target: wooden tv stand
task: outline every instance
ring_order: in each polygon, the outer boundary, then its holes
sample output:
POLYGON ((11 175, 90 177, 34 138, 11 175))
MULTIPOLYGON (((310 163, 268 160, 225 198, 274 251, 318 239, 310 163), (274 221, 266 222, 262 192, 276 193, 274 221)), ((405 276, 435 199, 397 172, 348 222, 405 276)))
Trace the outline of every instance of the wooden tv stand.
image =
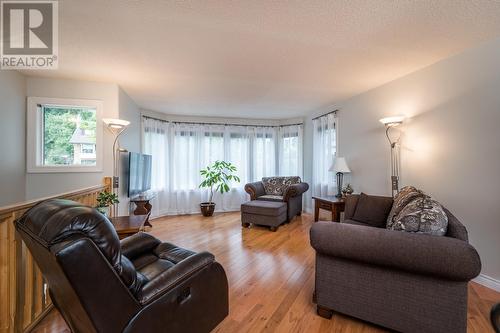
POLYGON ((142 196, 138 196, 130 199, 130 202, 134 203, 136 207, 135 208, 133 212, 134 215, 146 215, 150 214, 152 207, 151 203, 150 202, 154 197, 154 195, 146 195, 142 196))

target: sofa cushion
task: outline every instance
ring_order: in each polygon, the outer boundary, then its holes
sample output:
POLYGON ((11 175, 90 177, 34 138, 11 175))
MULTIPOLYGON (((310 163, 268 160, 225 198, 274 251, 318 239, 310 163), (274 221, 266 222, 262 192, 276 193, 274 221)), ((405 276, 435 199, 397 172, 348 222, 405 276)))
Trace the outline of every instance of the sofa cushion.
POLYGON ((348 195, 344 200, 345 204, 344 217, 345 220, 350 220, 353 218, 357 205, 360 195, 358 194, 351 194, 353 195, 348 195))
POLYGON ((341 222, 341 223, 346 224, 362 226, 370 226, 365 223, 356 221, 350 219, 346 219, 341 222))
POLYGON ((421 191, 412 186, 406 186, 401 189, 394 198, 394 202, 393 203, 392 208, 387 219, 386 228, 391 229, 394 223, 394 219, 401 211, 405 206, 413 200, 419 197, 425 196, 425 194, 421 191))
POLYGON ((274 201, 283 202, 283 196, 277 195, 267 195, 268 194, 258 197, 259 200, 270 201, 274 201))
POLYGON ((424 196, 422 197, 417 197, 405 206, 394 219, 394 222, 390 229, 395 230, 428 234, 442 236, 447 233, 448 217, 443 207, 439 203, 428 196, 424 196))
POLYGON ((277 195, 282 196, 289 185, 300 183, 301 181, 300 177, 263 177, 262 180, 266 194, 269 195, 277 195))
POLYGON ((389 197, 378 196, 368 195, 364 193, 361 193, 352 219, 353 220, 367 224, 371 226, 378 227, 385 227, 387 218, 392 206, 393 200, 389 197))

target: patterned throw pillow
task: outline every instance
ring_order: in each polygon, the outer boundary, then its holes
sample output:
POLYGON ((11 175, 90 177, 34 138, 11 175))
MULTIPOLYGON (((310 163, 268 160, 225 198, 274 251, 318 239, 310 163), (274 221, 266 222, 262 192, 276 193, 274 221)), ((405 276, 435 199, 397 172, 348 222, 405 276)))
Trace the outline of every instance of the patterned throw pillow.
POLYGON ((448 218, 446 213, 443 208, 439 203, 428 196, 422 196, 416 198, 409 203, 395 216, 393 225, 390 229, 394 230, 429 234, 433 235, 442 236, 446 234, 448 223, 448 218))
POLYGON ((392 208, 388 216, 386 224, 386 229, 391 229, 394 223, 394 219, 401 211, 406 205, 416 198, 425 196, 425 193, 412 186, 406 186, 401 189, 394 198, 392 208))
POLYGON ((290 185, 300 183, 302 179, 299 177, 263 177, 262 180, 266 194, 269 195, 277 195, 282 196, 286 190, 290 185))

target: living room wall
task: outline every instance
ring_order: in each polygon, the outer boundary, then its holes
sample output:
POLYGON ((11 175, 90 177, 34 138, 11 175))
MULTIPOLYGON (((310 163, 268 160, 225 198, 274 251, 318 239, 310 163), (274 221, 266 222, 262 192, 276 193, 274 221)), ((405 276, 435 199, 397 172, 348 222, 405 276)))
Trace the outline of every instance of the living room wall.
POLYGON ((0 179, 0 206, 11 204, 23 201, 25 197, 25 120, 26 98, 26 84, 25 77, 16 71, 0 70, 0 113, 1 117, 0 126, 0 139, 2 143, 0 146, 0 179))
MULTIPOLYGON (((27 96, 82 99, 94 99, 103 101, 103 118, 118 118, 118 86, 115 84, 111 84, 69 80, 40 78, 36 77, 27 77, 27 96)), ((103 154, 103 171, 90 173, 28 173, 26 180, 26 193, 27 199, 34 199, 57 194, 102 183, 103 176, 112 174, 112 158, 109 158, 110 154, 103 154)), ((112 136, 107 130, 103 131, 104 152, 111 152, 112 143, 112 136)))
MULTIPOLYGON (((120 138, 121 145, 125 148, 134 151, 140 151, 140 112, 137 106, 123 90, 116 84, 71 80, 40 78, 36 77, 28 77, 26 96, 65 98, 88 99, 102 100, 104 105, 103 118, 118 118, 129 120, 131 124, 120 138)), ((34 199, 91 186, 102 183, 103 177, 112 175, 113 170, 112 153, 113 136, 104 128, 103 133, 104 150, 103 161, 103 171, 90 173, 34 173, 26 174, 26 199, 34 199)), ((127 213, 128 205, 126 196, 121 196, 120 213, 127 213)), ((24 153, 24 144, 20 148, 24 153)), ((27 113, 24 106, 23 114, 27 113)))
MULTIPOLYGON (((497 128, 500 124, 500 39, 469 50, 345 101, 316 112, 306 121, 306 136, 311 135, 311 120, 313 116, 339 108, 339 156, 345 156, 352 171, 351 180, 356 192, 390 195, 390 171, 389 148, 383 126, 378 120, 385 116, 403 114, 408 118, 402 128, 402 185, 415 185, 434 197, 452 211, 466 226, 469 232, 470 241, 479 252, 483 263, 482 282, 496 287, 500 286, 500 261, 498 256, 500 252, 500 207, 498 198, 500 161, 500 132, 497 128)), ((306 140, 304 153, 306 179, 311 176, 312 140, 306 140)))

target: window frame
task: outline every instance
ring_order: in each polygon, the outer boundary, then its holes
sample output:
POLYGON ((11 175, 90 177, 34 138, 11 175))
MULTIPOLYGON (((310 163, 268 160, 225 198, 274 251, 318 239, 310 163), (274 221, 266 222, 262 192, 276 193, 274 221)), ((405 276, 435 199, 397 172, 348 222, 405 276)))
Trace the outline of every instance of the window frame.
POLYGON ((27 173, 62 173, 85 172, 103 172, 103 129, 102 122, 103 102, 99 100, 83 99, 71 99, 38 97, 28 97, 27 102, 27 129, 26 142, 27 156, 26 160, 27 166, 27 173), (43 116, 42 109, 37 105, 51 105, 59 106, 96 108, 96 142, 95 146, 96 154, 96 165, 91 166, 79 165, 43 165, 43 116))

